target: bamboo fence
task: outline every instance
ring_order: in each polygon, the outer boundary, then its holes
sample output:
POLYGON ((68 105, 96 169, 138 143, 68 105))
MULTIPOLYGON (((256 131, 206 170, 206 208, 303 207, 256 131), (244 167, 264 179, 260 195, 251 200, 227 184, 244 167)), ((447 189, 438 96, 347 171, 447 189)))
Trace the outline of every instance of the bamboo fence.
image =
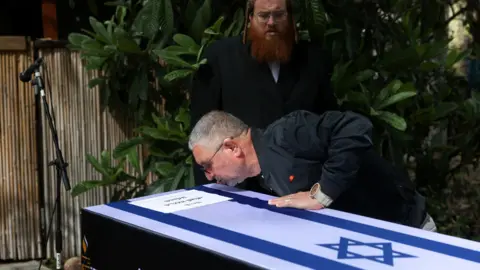
MULTIPOLYGON (((115 120, 108 111, 101 111, 100 104, 100 95, 97 87, 89 89, 88 84, 89 80, 98 76, 97 72, 86 71, 79 53, 61 47, 53 49, 48 45, 38 48, 40 56, 44 58, 45 63, 43 73, 49 91, 45 94, 50 97, 49 103, 54 111, 60 146, 63 152, 65 160, 69 163, 68 170, 70 181, 72 187, 82 181, 89 180, 101 179, 101 175, 87 162, 86 155, 90 154, 99 158, 102 150, 107 149, 111 150, 120 142, 131 136, 134 123, 115 120)), ((62 182, 62 211, 64 248, 63 253, 66 257, 79 256, 81 245, 80 211, 82 207, 107 203, 112 194, 112 190, 105 188, 94 190, 74 198, 65 190, 62 182)), ((43 106, 41 114, 43 126, 42 135, 42 168, 47 168, 47 163, 55 158, 55 150, 43 106)), ((43 172, 45 203, 46 201, 45 213, 49 215, 54 205, 55 195, 56 173, 55 168, 51 167, 43 172)), ((53 257, 55 249, 55 236, 51 235, 47 251, 46 257, 53 257)), ((51 231, 55 231, 55 223, 51 231)))
MULTIPOLYGON (((55 253, 55 218, 50 220, 56 197, 56 175, 55 168, 47 164, 56 158, 52 137, 43 105, 31 84, 21 82, 18 78, 18 74, 34 62, 32 50, 2 50, 0 36, 0 105, 0 136, 1 140, 0 157, 0 260, 26 260, 44 257, 53 258, 55 253), (53 222, 46 250, 42 249, 42 230, 47 230, 53 222)), ((34 44, 35 49, 44 60, 44 64, 40 71, 44 80, 45 92, 50 111, 54 119, 60 146, 68 166, 67 170, 72 187, 82 181, 102 178, 86 160, 87 153, 99 158, 103 149, 113 149, 118 143, 132 135, 131 131, 135 125, 131 122, 114 119, 108 111, 102 111, 100 107, 100 95, 97 87, 88 89, 88 81, 97 76, 96 72, 86 71, 78 53, 69 50, 57 42, 39 41, 34 44)), ((97 189, 73 198, 61 183, 61 205, 63 252, 65 258, 80 255, 81 242, 80 209, 87 206, 102 204, 108 202, 113 190, 107 188, 97 189)))
POLYGON ((19 260, 40 257, 41 253, 40 223, 37 163, 37 135, 34 91, 30 84, 21 82, 18 75, 33 62, 32 51, 28 41, 23 37, 0 37, 0 184, 0 260, 19 260))

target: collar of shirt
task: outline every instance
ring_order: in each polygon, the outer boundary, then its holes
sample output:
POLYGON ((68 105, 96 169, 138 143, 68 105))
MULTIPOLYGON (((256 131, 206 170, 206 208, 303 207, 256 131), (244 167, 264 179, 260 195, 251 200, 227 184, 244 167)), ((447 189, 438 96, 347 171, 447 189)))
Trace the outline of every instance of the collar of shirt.
POLYGON ((257 155, 257 157, 261 170, 260 176, 262 181, 263 180, 268 177, 266 176, 268 175, 264 175, 267 164, 264 161, 264 156, 267 150, 267 146, 264 139, 264 133, 262 129, 256 128, 251 128, 251 137, 253 145, 254 148, 257 155))

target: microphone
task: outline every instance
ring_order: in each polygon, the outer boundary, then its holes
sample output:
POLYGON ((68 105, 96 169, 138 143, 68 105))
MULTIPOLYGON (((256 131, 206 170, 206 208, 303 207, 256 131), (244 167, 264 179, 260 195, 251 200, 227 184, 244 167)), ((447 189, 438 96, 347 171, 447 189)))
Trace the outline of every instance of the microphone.
POLYGON ((33 73, 38 69, 43 62, 43 58, 41 57, 39 57, 33 64, 24 71, 20 73, 19 77, 22 82, 26 82, 25 83, 30 81, 33 73))

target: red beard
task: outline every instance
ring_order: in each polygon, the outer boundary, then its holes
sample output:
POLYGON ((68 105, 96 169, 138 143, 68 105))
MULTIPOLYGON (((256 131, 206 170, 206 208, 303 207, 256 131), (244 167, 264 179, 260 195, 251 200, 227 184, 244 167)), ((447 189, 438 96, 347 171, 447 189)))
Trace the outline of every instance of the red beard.
POLYGON ((267 40, 263 32, 258 30, 254 27, 250 27, 248 30, 248 39, 252 41, 251 48, 251 54, 257 61, 261 63, 266 62, 277 62, 284 63, 289 61, 291 54, 294 42, 294 34, 293 29, 290 24, 284 32, 279 32, 276 36, 272 36, 267 40))

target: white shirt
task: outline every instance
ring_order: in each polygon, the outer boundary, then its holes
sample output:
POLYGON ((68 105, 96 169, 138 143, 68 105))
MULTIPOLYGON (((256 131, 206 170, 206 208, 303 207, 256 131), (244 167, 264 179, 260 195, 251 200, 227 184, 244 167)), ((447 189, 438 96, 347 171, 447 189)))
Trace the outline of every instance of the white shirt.
POLYGON ((275 82, 278 82, 279 72, 280 68, 280 64, 277 62, 271 62, 273 63, 269 63, 269 65, 272 75, 274 78, 275 82))

